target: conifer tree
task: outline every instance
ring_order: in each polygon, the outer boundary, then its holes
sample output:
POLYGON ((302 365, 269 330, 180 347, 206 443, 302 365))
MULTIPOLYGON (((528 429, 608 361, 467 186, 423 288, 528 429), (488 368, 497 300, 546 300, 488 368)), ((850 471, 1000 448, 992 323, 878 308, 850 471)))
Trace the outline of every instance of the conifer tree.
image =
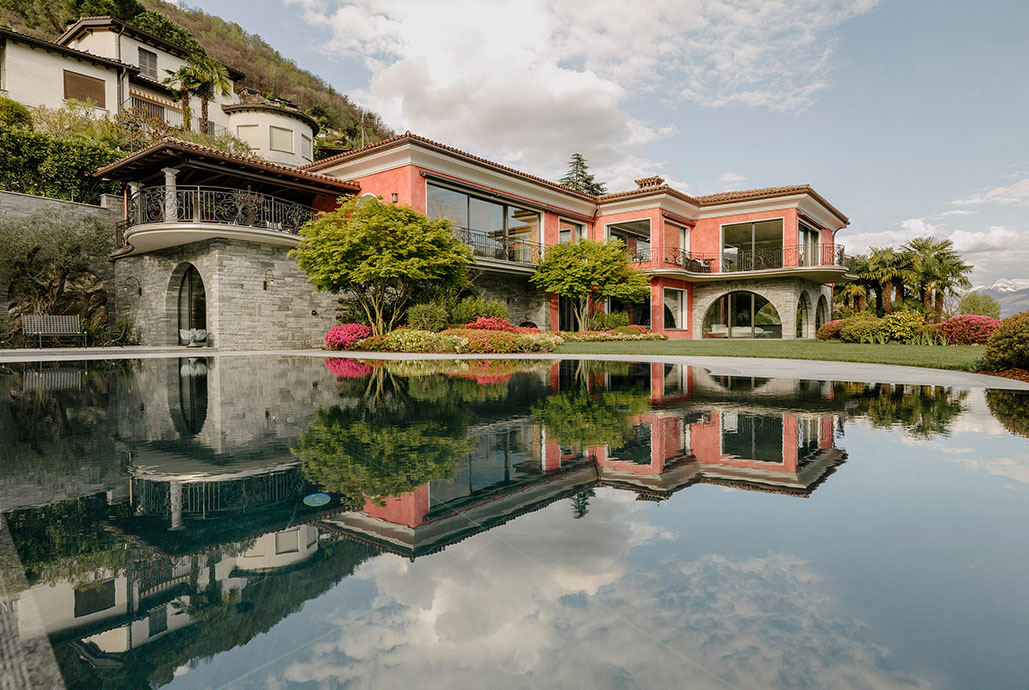
POLYGON ((559 180, 559 184, 573 190, 597 196, 606 193, 606 184, 595 181, 595 176, 589 172, 589 167, 585 158, 579 153, 573 153, 569 162, 569 168, 567 174, 559 180))

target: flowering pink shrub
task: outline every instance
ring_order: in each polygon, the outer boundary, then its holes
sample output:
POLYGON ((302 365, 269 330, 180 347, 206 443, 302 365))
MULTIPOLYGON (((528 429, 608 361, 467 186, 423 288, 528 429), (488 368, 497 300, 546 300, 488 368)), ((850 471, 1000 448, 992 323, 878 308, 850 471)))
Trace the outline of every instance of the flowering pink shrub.
POLYGON ((337 326, 329 330, 325 337, 325 342, 327 347, 332 350, 345 350, 349 349, 351 345, 357 341, 371 336, 372 332, 371 328, 362 324, 350 323, 337 326))
MULTIPOLYGON (((468 340, 468 344, 463 348, 465 352, 473 354, 500 354, 522 352, 522 335, 501 330, 467 329, 447 329, 443 334, 463 337, 468 340)), ((482 321, 482 317, 476 321, 482 321)))
POLYGON ((528 333, 537 334, 541 332, 539 328, 533 327, 524 327, 520 326, 513 328, 513 332, 518 333, 528 333))
POLYGON ((994 331, 1001 325, 1000 321, 991 317, 978 315, 962 315, 947 319, 940 324, 939 334, 946 339, 948 344, 968 345, 977 344, 985 344, 994 331))
POLYGON ((508 320, 497 317, 486 317, 480 316, 474 320, 465 324, 464 328, 475 330, 500 331, 515 332, 515 329, 508 320))
POLYGON ((326 367, 337 377, 352 379, 357 378, 362 378, 369 375, 373 372, 373 368, 369 365, 353 359, 345 358, 338 358, 330 357, 325 360, 326 367))
POLYGON ((819 327, 816 333, 817 340, 837 340, 841 338, 840 331, 843 325, 844 319, 836 319, 828 322, 819 327))

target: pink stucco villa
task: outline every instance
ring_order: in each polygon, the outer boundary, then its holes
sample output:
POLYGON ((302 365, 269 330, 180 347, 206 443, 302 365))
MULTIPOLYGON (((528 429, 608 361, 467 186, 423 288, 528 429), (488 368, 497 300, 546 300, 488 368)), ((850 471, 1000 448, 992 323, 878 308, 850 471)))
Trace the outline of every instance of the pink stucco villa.
POLYGON ((639 178, 636 189, 593 197, 408 132, 378 143, 302 166, 304 171, 358 183, 362 194, 373 194, 388 202, 406 204, 433 217, 447 216, 472 249, 481 273, 474 286, 482 295, 506 300, 512 321, 557 331, 575 329, 570 303, 542 292, 528 282, 536 260, 547 246, 586 237, 597 240, 621 238, 634 264, 650 276, 651 295, 642 305, 607 304, 607 310, 628 310, 633 322, 674 338, 812 338, 817 327, 829 319, 833 284, 849 278, 842 246, 835 241, 837 232, 847 226, 849 219, 807 184, 692 197, 666 185, 660 177, 639 178))

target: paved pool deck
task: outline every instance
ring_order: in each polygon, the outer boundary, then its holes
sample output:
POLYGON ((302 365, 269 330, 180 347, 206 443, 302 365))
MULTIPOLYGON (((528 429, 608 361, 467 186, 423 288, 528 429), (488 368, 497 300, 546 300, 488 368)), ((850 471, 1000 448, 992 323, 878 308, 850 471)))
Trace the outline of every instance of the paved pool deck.
POLYGON ((386 360, 507 359, 578 360, 656 362, 691 365, 702 368, 714 375, 736 375, 778 378, 979 388, 1029 391, 1029 383, 1017 380, 962 371, 879 364, 812 360, 709 356, 575 354, 467 355, 400 353, 344 353, 319 350, 243 350, 223 351, 216 348, 156 347, 123 347, 119 348, 57 348, 0 350, 0 365, 23 362, 72 361, 157 358, 266 356, 337 357, 386 360))

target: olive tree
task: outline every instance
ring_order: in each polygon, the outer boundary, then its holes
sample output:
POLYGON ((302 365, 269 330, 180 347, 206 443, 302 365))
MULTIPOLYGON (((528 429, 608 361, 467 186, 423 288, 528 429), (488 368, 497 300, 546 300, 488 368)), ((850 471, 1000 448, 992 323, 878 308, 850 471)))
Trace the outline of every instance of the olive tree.
POLYGON ((424 291, 456 288, 464 284, 468 265, 473 258, 467 246, 454 236, 449 219, 431 220, 408 206, 385 204, 373 197, 355 197, 341 203, 337 210, 324 214, 304 226, 300 232, 303 240, 291 253, 317 290, 351 295, 364 313, 375 335, 382 335, 398 324, 415 296, 424 291))
POLYGON ((650 294, 649 279, 644 273, 633 268, 621 239, 601 242, 583 238, 574 243, 563 243, 550 247, 530 281, 546 291, 575 301, 579 331, 586 330, 590 310, 597 299, 612 298, 625 302, 639 302, 650 294))

